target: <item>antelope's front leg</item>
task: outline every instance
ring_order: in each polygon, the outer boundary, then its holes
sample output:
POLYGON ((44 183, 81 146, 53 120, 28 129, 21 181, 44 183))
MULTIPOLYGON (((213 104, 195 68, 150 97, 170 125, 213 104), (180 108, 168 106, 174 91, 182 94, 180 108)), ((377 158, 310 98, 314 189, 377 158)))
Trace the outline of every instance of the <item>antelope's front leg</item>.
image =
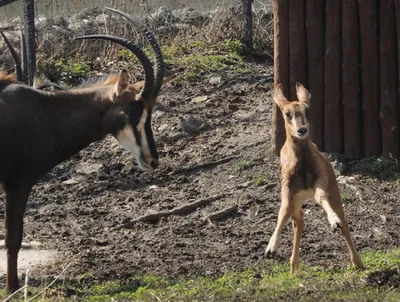
POLYGON ((5 223, 5 240, 7 251, 7 265, 6 286, 7 292, 15 292, 19 287, 17 269, 18 259, 18 255, 21 245, 23 234, 23 217, 27 200, 29 195, 30 189, 21 189, 7 190, 6 193, 6 200, 5 223))
POLYGON ((291 215, 290 193, 287 185, 283 183, 281 194, 281 204, 278 216, 278 219, 276 227, 267 247, 265 252, 265 256, 269 256, 274 255, 277 251, 279 247, 280 241, 280 236, 284 225, 287 221, 291 215))

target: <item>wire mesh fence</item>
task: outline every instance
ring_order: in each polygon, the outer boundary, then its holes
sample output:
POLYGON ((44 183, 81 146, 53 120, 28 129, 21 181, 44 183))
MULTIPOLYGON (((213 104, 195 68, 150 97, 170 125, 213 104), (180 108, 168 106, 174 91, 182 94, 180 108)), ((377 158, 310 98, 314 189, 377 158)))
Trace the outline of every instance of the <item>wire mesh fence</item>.
MULTIPOLYGON (((40 66, 44 65, 44 60, 67 57, 73 54, 83 54, 92 61, 99 57, 113 59, 121 47, 102 41, 75 41, 74 37, 91 34, 109 34, 132 38, 141 46, 145 43, 141 36, 121 17, 104 9, 104 7, 116 8, 129 13, 143 23, 155 33, 161 44, 166 41, 187 35, 193 39, 193 33, 204 35, 209 39, 240 39, 243 32, 242 0, 92 0, 35 0, 35 16, 37 60, 40 66)), ((0 26, 16 49, 21 49, 21 31, 24 13, 23 0, 17 0, 2 6, 0 0, 0 26)), ((273 40, 273 19, 272 14, 273 0, 254 0, 253 13, 254 36, 261 42, 268 42, 273 40)), ((0 67, 10 72, 13 68, 13 63, 9 52, 0 39, 0 67)))
MULTIPOLYGON (((241 1, 235 0, 221 0, 217 1, 211 0, 126 0, 72 0, 68 1, 58 0, 35 0, 35 7, 36 15, 38 19, 45 17, 50 18, 57 16, 67 16, 79 13, 88 9, 102 8, 106 6, 117 8, 139 16, 153 13, 161 7, 166 7, 172 10, 187 8, 191 8, 197 11, 201 12, 214 10, 218 8, 225 7, 236 4, 241 1)), ((3 5, 0 0, 0 8, 1 24, 4 25, 14 20, 16 22, 23 18, 23 0, 8 2, 3 2, 8 4, 3 5)), ((272 9, 273 4, 273 0, 259 0, 254 2, 255 9, 265 8, 266 9, 272 9)))

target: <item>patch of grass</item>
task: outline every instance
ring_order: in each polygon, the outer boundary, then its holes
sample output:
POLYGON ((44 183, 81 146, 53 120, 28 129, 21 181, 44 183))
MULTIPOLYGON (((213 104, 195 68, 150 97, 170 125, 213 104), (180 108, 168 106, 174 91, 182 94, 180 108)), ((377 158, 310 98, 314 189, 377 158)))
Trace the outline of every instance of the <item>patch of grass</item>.
POLYGON ((192 40, 176 41, 172 44, 162 46, 162 51, 167 64, 175 65, 179 69, 183 70, 182 80, 189 80, 205 74, 224 71, 228 70, 239 73, 243 73, 250 72, 240 54, 241 52, 241 46, 240 42, 232 40, 223 41, 218 44, 214 44, 207 40, 203 39, 204 40, 192 40))
POLYGON ((268 177, 266 175, 262 174, 258 174, 253 177, 253 183, 258 186, 264 185, 268 184, 268 177))
POLYGON ((67 58, 61 58, 54 63, 55 67, 59 73, 60 80, 68 85, 75 85, 79 83, 90 74, 90 66, 84 62, 82 58, 79 53, 74 56, 67 58))
POLYGON ((345 204, 350 204, 354 201, 346 194, 344 193, 339 194, 341 195, 342 202, 345 204))
MULTIPOLYGON (((282 263, 275 260, 266 260, 253 267, 248 268, 242 271, 231 272, 218 277, 202 276, 194 278, 183 278, 175 280, 150 275, 138 276, 127 279, 104 282, 82 288, 71 288, 72 285, 64 285, 79 296, 67 298, 56 296, 57 290, 47 292, 44 300, 42 295, 36 300, 53 301, 72 301, 77 299, 81 301, 197 301, 327 301, 400 301, 400 288, 393 287, 390 283, 384 284, 385 280, 380 286, 372 286, 368 280, 371 274, 391 269, 400 270, 400 248, 388 251, 370 251, 362 253, 362 257, 367 269, 363 271, 336 267, 329 269, 316 266, 307 266, 302 264, 299 271, 294 275, 290 274, 289 259, 282 263)), ((5 297, 5 292, 0 290, 0 297, 5 297)), ((30 292, 39 292, 40 288, 37 288, 30 292)))
POLYGON ((250 161, 243 159, 239 161, 235 163, 234 169, 239 171, 247 169, 250 165, 250 161))
POLYGON ((382 157, 373 156, 356 161, 352 162, 352 170, 358 172, 365 173, 373 177, 381 179, 392 180, 396 180, 400 179, 400 165, 397 160, 391 161, 393 160, 388 160, 382 157))

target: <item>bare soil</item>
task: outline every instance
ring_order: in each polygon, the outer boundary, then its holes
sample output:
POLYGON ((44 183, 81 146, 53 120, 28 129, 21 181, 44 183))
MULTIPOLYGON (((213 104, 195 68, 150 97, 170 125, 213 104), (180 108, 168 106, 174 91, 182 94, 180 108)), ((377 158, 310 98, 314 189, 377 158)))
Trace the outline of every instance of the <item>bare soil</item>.
MULTIPOLYGON (((152 172, 143 172, 138 169, 132 155, 122 149, 111 136, 104 141, 92 144, 73 158, 59 165, 34 188, 26 210, 24 230, 25 237, 41 242, 45 249, 58 251, 55 262, 35 267, 30 272, 37 279, 49 276, 55 277, 71 262, 66 274, 70 279, 86 277, 88 281, 120 278, 148 273, 172 278, 205 275, 217 275, 234 270, 239 270, 265 260, 263 254, 276 223, 280 200, 280 177, 279 158, 271 154, 271 128, 273 84, 273 68, 270 64, 249 62, 252 72, 247 74, 224 73, 215 75, 199 76, 196 80, 184 83, 172 82, 164 87, 154 114, 153 124, 160 154, 160 168, 152 172), (196 200, 222 193, 228 195, 186 215, 163 218, 157 223, 139 222, 131 229, 111 230, 121 224, 145 214, 168 210, 196 200), (203 220, 205 216, 236 205, 239 209, 230 215, 211 224, 203 220), (193 165, 222 159, 229 156, 238 156, 230 161, 186 172, 177 170, 193 165), (211 76, 221 76, 221 83, 209 84, 211 76), (196 102, 191 101, 197 96, 208 96, 196 102)), ((352 163, 346 175, 339 177, 341 191, 355 244, 360 251, 375 250, 387 250, 397 246, 400 241, 399 183, 394 181, 392 176, 375 173, 368 164, 352 163)), ((304 206, 306 225, 301 247, 302 261, 308 265, 334 266, 345 267, 351 265, 344 240, 339 233, 332 233, 326 215, 321 207, 310 202, 304 206)), ((283 231, 278 259, 285 263, 289 261, 292 239, 291 223, 283 231)), ((382 272, 371 277, 370 283, 377 283, 379 279, 394 275, 399 284, 398 275, 382 272)), ((4 200, 0 204, 0 224, 4 219, 4 200)))

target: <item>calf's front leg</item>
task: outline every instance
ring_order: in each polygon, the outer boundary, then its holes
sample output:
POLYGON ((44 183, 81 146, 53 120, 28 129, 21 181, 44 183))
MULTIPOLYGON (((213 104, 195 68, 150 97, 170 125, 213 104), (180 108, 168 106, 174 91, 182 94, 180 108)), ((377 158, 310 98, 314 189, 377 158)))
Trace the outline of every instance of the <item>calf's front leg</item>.
POLYGON ((285 184, 283 184, 281 194, 281 204, 278 216, 278 219, 276 227, 267 247, 265 252, 265 256, 269 256, 274 255, 277 251, 279 247, 280 241, 280 236, 285 223, 287 222, 292 212, 292 208, 290 202, 290 192, 288 186, 285 184))

